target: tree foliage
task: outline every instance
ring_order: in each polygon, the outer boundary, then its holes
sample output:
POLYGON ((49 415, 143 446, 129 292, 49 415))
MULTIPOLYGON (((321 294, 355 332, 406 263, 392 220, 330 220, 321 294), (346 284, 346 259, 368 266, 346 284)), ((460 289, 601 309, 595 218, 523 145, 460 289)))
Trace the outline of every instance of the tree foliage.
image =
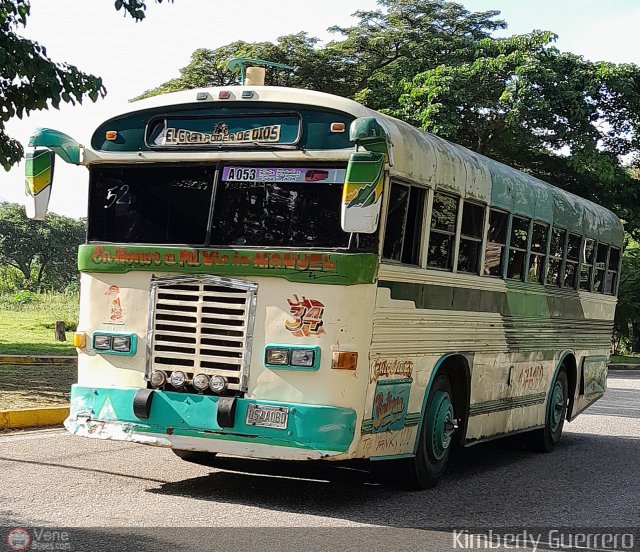
MULTIPOLYGON (((58 108, 61 103, 80 103, 88 96, 93 102, 106 94, 101 78, 81 71, 76 67, 67 63, 58 63, 49 58, 45 47, 38 43, 20 36, 19 32, 26 24, 31 11, 30 0, 0 0, 0 164, 7 170, 22 159, 24 152, 21 144, 6 134, 5 123, 14 117, 21 118, 31 112, 52 107, 58 108)), ((144 0, 117 0, 114 7, 138 21, 145 17, 146 4, 144 0)), ((162 0, 155 0, 160 4, 162 0)))
POLYGON ((622 259, 621 276, 618 293, 619 297, 615 318, 615 327, 617 336, 623 338, 630 337, 631 352, 640 353, 640 244, 629 238, 622 259))
POLYGON ((298 67, 294 72, 268 71, 266 83, 303 87, 349 97, 529 173, 610 208, 626 221, 628 228, 636 233, 640 227, 640 182, 625 163, 635 164, 640 142, 640 69, 636 65, 589 61, 553 47, 556 35, 546 30, 494 39, 492 32, 507 27, 497 11, 473 13, 458 4, 441 0, 379 0, 379 10, 355 12, 357 23, 351 27, 331 27, 340 38, 325 45, 304 33, 282 36, 275 42, 250 43, 238 41, 214 50, 198 49, 179 77, 146 92, 137 98, 197 87, 233 84, 239 77, 226 71, 226 61, 233 56, 266 59, 298 67))
POLYGON ((35 221, 27 218, 24 208, 16 204, 2 203, 0 207, 0 264, 12 267, 19 271, 24 279, 24 287, 39 291, 45 289, 61 291, 78 280, 77 261, 77 250, 79 245, 84 242, 86 232, 84 222, 50 213, 43 221, 35 221))

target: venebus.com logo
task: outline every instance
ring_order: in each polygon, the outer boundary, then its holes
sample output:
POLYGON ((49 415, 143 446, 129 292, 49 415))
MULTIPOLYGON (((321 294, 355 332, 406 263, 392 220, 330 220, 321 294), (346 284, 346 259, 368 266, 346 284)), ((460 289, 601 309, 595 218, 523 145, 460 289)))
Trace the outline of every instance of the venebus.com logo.
POLYGON ((6 539, 8 550, 13 551, 38 550, 43 551, 71 551, 70 535, 68 531, 60 531, 43 528, 28 530, 21 527, 17 527, 10 530, 6 539))

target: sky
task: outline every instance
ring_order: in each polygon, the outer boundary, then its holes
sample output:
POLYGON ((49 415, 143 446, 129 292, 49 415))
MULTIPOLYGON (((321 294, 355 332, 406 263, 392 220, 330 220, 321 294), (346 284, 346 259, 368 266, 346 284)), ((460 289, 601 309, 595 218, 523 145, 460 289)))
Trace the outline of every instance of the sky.
MULTIPOLYGON (((61 130, 82 143, 88 143, 92 132, 101 122, 127 108, 127 100, 180 74, 178 70, 188 64, 192 52, 199 48, 214 49, 235 40, 256 41, 274 41, 278 36, 303 31, 324 41, 339 37, 326 31, 330 25, 350 26, 356 21, 351 15, 354 11, 376 8, 376 0, 271 0, 250 0, 224 2, 220 0, 176 0, 173 4, 148 2, 147 18, 138 24, 114 9, 112 0, 31 0, 31 17, 19 34, 43 44, 52 60, 73 64, 83 71, 102 77, 108 92, 107 97, 93 104, 88 98, 83 104, 36 112, 21 120, 16 118, 7 124, 7 132, 25 146, 32 131, 39 126, 61 130)), ((629 0, 459 0, 470 11, 498 10, 509 27, 496 35, 527 33, 535 29, 550 30, 559 35, 557 48, 584 56, 588 59, 640 64, 640 42, 636 37, 640 22, 640 1, 629 0)), ((88 170, 57 161, 50 211, 76 218, 86 215, 88 170)), ((7 173, 0 167, 0 199, 25 204, 23 168, 22 162, 7 173)))

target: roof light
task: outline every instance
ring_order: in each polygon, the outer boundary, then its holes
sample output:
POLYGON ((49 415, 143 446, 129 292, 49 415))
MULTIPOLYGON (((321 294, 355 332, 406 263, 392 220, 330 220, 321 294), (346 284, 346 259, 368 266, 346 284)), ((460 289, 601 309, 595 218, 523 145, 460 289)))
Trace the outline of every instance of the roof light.
POLYGON ((118 132, 116 131, 110 130, 112 131, 106 131, 105 136, 106 140, 112 141, 117 139, 118 135, 118 132))
POLYGON ((245 90, 244 92, 243 90, 241 97, 244 99, 252 98, 254 94, 254 92, 250 90, 245 90))
POLYGON ((198 92, 195 99, 199 101, 206 100, 209 98, 209 94, 206 92, 198 92))
POLYGON ((221 90, 223 91, 219 91, 218 99, 229 99, 231 96, 231 92, 227 90, 221 90))
POLYGON ((332 122, 330 126, 330 131, 333 133, 340 133, 345 132, 346 128, 346 127, 345 123, 339 122, 332 122))

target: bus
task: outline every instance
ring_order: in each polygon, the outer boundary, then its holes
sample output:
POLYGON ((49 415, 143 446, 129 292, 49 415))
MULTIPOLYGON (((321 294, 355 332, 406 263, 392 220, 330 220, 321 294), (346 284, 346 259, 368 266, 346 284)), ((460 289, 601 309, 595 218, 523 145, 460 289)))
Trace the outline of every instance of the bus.
POLYGON ((55 157, 88 168, 88 231, 77 258, 81 279, 80 319, 74 342, 78 355, 78 382, 72 388, 67 430, 74 435, 166 447, 183 459, 207 465, 217 454, 264 459, 339 461, 361 459, 384 462, 416 489, 432 487, 443 474, 452 448, 525 432, 533 447, 549 453, 559 441, 565 420, 570 421, 604 394, 623 239, 623 224, 611 211, 519 171, 344 98, 308 90, 248 84, 182 91, 142 100, 98 126, 87 146, 54 129, 39 129, 32 135, 26 168, 31 217, 46 214, 55 157))

